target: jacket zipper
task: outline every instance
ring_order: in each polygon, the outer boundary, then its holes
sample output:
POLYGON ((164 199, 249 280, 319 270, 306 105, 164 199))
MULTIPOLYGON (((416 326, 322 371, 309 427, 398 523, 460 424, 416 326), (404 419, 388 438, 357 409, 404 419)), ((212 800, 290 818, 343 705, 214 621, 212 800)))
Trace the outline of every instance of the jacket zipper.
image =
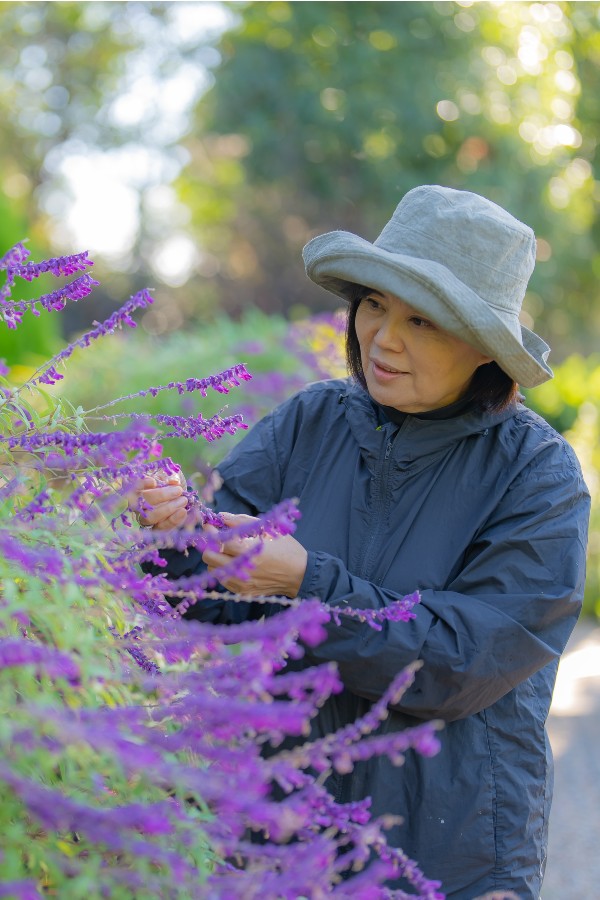
MULTIPOLYGON (((358 573, 359 577, 367 577, 369 568, 370 558, 378 536, 381 530, 383 517, 387 506, 387 488, 391 457, 394 444, 400 430, 392 438, 388 438, 384 453, 380 472, 375 476, 379 482, 373 510, 372 519, 374 526, 371 536, 368 541, 358 573)), ((337 803, 346 804, 352 802, 352 777, 350 773, 341 776, 337 786, 335 799, 337 803)))
POLYGON ((373 523, 373 529, 370 537, 367 542, 361 565, 358 573, 359 577, 368 577, 370 565, 370 559, 378 537, 382 529, 382 522, 387 506, 387 487, 389 478, 390 462, 394 443, 401 429, 400 428, 393 438, 388 438, 382 462, 381 470, 376 477, 379 483, 374 503, 371 519, 373 523))

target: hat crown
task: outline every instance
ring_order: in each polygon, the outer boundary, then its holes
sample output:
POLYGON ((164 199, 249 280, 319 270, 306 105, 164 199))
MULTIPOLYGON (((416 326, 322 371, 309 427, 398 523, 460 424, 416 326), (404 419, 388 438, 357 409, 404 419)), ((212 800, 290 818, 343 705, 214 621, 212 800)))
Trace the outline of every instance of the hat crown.
POLYGON ((534 268, 536 243, 533 230, 493 202, 476 194, 435 185, 416 187, 405 195, 374 244, 387 252, 436 262, 444 266, 501 314, 518 316, 528 281, 534 268))

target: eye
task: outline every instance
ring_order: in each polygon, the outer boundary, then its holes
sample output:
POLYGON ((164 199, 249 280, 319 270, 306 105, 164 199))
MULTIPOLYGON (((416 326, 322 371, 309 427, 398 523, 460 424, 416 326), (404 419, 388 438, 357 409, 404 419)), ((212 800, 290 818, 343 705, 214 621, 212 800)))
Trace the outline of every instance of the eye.
POLYGON ((382 305, 376 298, 372 297, 363 298, 362 302, 368 309, 373 311, 382 309, 382 305))
POLYGON ((418 328, 435 328, 434 323, 429 320, 424 318, 416 315, 410 317, 410 322, 418 328))

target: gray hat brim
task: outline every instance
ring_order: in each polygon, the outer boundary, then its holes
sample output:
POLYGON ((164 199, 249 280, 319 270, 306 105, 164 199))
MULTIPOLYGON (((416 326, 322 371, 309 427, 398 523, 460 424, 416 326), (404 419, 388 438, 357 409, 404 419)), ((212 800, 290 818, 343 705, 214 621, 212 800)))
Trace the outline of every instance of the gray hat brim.
POLYGON ((445 330, 491 357, 515 381, 524 387, 533 387, 553 378, 553 373, 546 361, 550 348, 538 335, 521 325, 516 315, 493 306, 460 280, 446 267, 434 261, 389 252, 349 232, 335 231, 315 237, 304 247, 303 254, 307 275, 314 282, 334 294, 348 301, 356 285, 364 285, 399 297, 445 330))

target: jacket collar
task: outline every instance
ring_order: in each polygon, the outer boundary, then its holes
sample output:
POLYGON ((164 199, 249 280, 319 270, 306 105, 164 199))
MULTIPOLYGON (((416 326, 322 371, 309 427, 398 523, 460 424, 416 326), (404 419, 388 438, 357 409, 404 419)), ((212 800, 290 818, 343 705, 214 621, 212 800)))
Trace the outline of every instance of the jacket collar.
MULTIPOLYGON (((431 420, 435 420, 453 418, 471 411, 474 406, 473 400, 463 398, 445 407, 426 412, 416 414, 417 418, 431 420)), ((373 401, 374 405, 381 411, 386 419, 398 425, 402 425, 408 414, 404 412, 399 411, 392 407, 384 406, 373 401)))
POLYGON ((432 453, 438 452, 469 436, 485 435, 490 428, 514 416, 520 405, 513 404, 501 413, 468 409, 465 413, 445 418, 422 418, 408 413, 400 425, 388 420, 381 408, 360 385, 349 380, 347 389, 340 395, 340 402, 344 403, 349 428, 370 468, 381 458, 382 447, 393 441, 392 459, 396 462, 408 463, 417 459, 422 459, 432 453))

